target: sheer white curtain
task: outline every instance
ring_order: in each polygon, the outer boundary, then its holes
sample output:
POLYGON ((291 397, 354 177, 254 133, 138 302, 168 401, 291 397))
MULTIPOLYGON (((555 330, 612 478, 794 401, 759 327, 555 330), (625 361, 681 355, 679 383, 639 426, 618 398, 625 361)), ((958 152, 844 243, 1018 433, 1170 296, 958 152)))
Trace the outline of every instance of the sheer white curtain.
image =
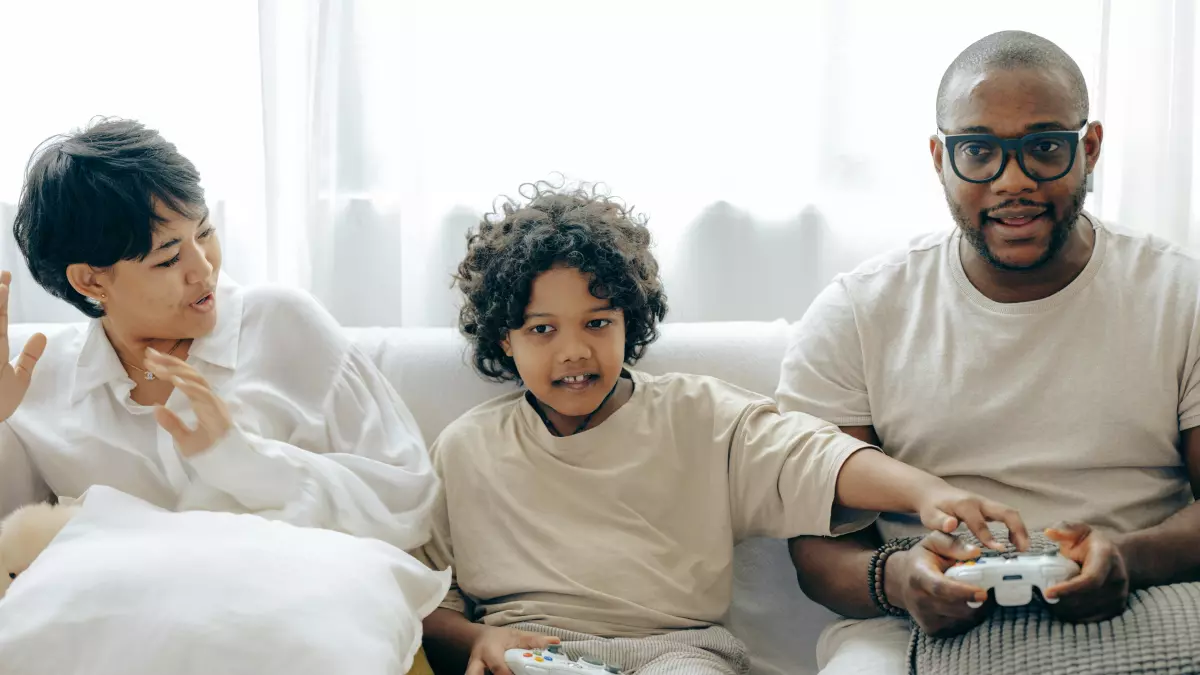
MULTIPOLYGON (((1094 117, 1106 123, 1105 151, 1089 206, 1099 214, 1188 245, 1200 243, 1194 195, 1200 194, 1195 128, 1196 14, 1188 0, 1010 0, 1001 16, 992 4, 934 0, 894 3, 859 0, 652 1, 512 0, 293 0, 93 3, 48 0, 26 7, 7 2, 0 10, 0 63, 6 63, 0 145, 0 226, 8 229, 24 162, 38 141, 102 114, 140 118, 159 129, 197 163, 221 220, 229 273, 245 283, 269 281, 308 287, 349 325, 450 325, 456 315, 449 281, 467 230, 498 194, 515 194, 520 183, 561 174, 572 180, 598 181, 651 217, 675 320, 796 318, 830 276, 922 232, 951 226, 927 153, 938 79, 956 52, 988 32, 1011 28, 1031 30, 1055 41, 1075 57, 1091 84, 1094 117)), ((73 319, 72 311, 19 280, 16 320, 73 319)), ((11 268, 19 260, 9 239, 0 251, 0 262, 11 268)))
POLYGON ((1105 0, 1099 96, 1093 96, 1107 131, 1093 205, 1103 217, 1200 249, 1200 171, 1197 166, 1200 156, 1196 96, 1199 73, 1196 46, 1198 17, 1193 0, 1162 0, 1132 3, 1121 0, 1105 0))
POLYGON ((208 0, 194 3, 129 0, 99 3, 82 0, 49 0, 45 2, 0 2, 0 230, 0 264, 14 272, 12 319, 16 321, 79 321, 83 316, 71 306, 40 291, 29 276, 10 232, 26 161, 36 146, 48 137, 85 125, 94 116, 134 117, 159 130, 199 167, 225 246, 227 268, 236 278, 251 282, 268 280, 262 211, 263 175, 261 88, 256 4, 235 0, 208 0))

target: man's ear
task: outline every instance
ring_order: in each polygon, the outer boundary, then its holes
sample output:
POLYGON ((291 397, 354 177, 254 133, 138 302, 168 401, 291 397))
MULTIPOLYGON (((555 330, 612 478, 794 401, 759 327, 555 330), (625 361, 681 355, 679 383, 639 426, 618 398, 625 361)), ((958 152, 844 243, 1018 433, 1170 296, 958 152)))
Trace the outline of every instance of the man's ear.
POLYGON ((510 340, 509 340, 507 332, 504 338, 500 341, 500 345, 502 349, 507 357, 512 358, 513 354, 510 340))
POLYGON ((68 266, 66 270, 66 277, 72 288, 82 295, 103 304, 108 298, 107 288, 109 284, 109 277, 105 269, 96 268, 84 263, 76 263, 68 266))
POLYGON ((1102 144, 1104 136, 1104 129, 1101 123, 1097 121, 1091 123, 1089 131, 1085 135, 1081 142, 1083 153, 1084 151, 1087 173, 1090 175, 1095 169, 1100 157, 1102 144))
POLYGON ((939 181, 944 185, 945 181, 943 171, 942 172, 944 159, 943 145, 937 136, 930 136, 930 148, 931 156, 935 170, 938 176, 939 181))

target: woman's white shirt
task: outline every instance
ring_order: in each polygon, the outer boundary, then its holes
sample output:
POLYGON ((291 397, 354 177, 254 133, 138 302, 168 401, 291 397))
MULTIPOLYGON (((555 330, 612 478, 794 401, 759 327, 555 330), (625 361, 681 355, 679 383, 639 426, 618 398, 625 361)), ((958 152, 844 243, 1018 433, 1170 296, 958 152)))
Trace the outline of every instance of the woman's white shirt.
MULTIPOLYGON (((97 320, 53 333, 24 402, 0 430, 0 512, 49 494, 76 499, 94 484, 107 485, 165 508, 250 512, 304 526, 320 527, 384 540, 408 551, 426 542, 437 481, 414 418, 385 378, 314 299, 300 291, 271 287, 244 288, 223 280, 217 294, 215 331, 193 342, 187 360, 228 404, 236 428, 213 448, 187 460, 180 455, 170 435, 155 422, 153 408, 136 404, 129 395, 134 386, 97 320)), ((165 405, 191 426, 196 419, 186 395, 175 390, 165 405)))

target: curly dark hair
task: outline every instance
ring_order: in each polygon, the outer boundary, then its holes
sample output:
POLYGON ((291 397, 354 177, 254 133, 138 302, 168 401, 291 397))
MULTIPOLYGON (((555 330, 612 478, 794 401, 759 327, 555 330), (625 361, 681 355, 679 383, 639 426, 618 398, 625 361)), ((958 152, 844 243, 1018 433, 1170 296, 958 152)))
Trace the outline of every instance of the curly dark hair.
POLYGON ((644 216, 635 215, 624 204, 593 186, 566 188, 541 181, 520 186, 523 203, 502 197, 500 207, 484 216, 477 228, 468 233, 468 250, 455 278, 457 288, 465 295, 458 326, 471 345, 475 369, 486 378, 498 381, 521 381, 514 362, 500 346, 510 330, 522 327, 535 277, 556 266, 565 265, 591 276, 590 291, 595 297, 607 299, 623 313, 626 326, 625 363, 632 365, 643 356, 646 348, 658 338, 658 323, 666 317, 667 303, 656 260, 650 251, 651 237, 644 216))

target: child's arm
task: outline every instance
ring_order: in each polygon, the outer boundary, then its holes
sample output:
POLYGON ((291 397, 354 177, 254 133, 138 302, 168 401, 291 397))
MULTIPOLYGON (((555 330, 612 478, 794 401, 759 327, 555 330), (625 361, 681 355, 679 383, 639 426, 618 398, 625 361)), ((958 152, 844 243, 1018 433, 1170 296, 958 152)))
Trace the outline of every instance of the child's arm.
POLYGON ((435 672, 440 673, 446 672, 463 673, 467 668, 472 649, 479 634, 486 626, 472 622, 460 612, 441 606, 423 620, 424 646, 428 658, 435 672))
POLYGON ((873 448, 856 452, 846 459, 838 475, 835 489, 837 503, 847 508, 894 513, 917 513, 925 526, 932 530, 951 532, 963 521, 984 545, 994 543, 987 526, 987 521, 1002 521, 1008 528, 1015 545, 1024 549, 1028 536, 1023 521, 1014 509, 952 486, 942 479, 894 459, 873 448))
POLYGON ((729 442, 728 474, 735 531, 739 537, 764 536, 788 539, 799 536, 841 534, 869 525, 868 518, 847 519, 847 510, 919 514, 925 527, 950 532, 962 521, 985 543, 993 541, 986 521, 1001 520, 1010 528, 1013 543, 1022 549, 1027 541, 1024 525, 1014 510, 951 486, 943 480, 891 458, 873 446, 841 432, 838 427, 803 413, 781 414, 772 404, 741 398, 735 390, 717 391, 716 421, 737 415, 729 442))
POLYGON ((505 628, 488 626, 472 622, 461 613, 451 609, 439 608, 426 618, 423 623, 426 653, 436 672, 462 672, 466 675, 484 675, 485 671, 497 675, 512 675, 503 658, 507 649, 542 649, 559 642, 558 638, 505 628))
MULTIPOLYGON (((423 620, 424 647, 434 671, 482 675, 488 670, 495 675, 512 675, 505 664, 504 653, 507 649, 539 649, 560 641, 556 638, 518 631, 514 629, 493 627, 471 621, 467 616, 469 599, 459 587, 457 574, 453 574, 449 591, 441 606, 423 620)), ((427 566, 436 570, 452 569, 455 565, 452 531, 447 504, 444 460, 447 447, 455 442, 452 432, 444 431, 430 449, 431 461, 435 474, 440 478, 430 517, 430 540, 411 554, 427 566)))

